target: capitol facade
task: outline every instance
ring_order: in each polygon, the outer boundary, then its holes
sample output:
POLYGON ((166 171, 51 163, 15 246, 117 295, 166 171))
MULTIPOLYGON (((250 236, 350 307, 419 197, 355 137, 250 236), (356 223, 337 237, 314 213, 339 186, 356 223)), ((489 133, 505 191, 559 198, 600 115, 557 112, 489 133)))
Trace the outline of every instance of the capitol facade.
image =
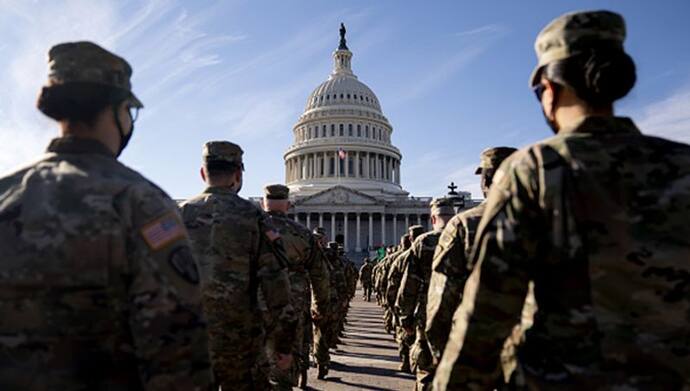
MULTIPOLYGON (((292 206, 289 212, 290 217, 312 229, 317 226, 324 227, 330 239, 340 242, 348 252, 358 252, 384 245, 396 244, 409 225, 420 224, 430 230, 429 204, 432 197, 413 197, 401 186, 401 168, 402 154, 392 143, 393 127, 383 113, 380 101, 371 89, 359 80, 352 70, 352 52, 347 48, 344 26, 341 26, 340 46, 333 53, 334 67, 328 79, 315 88, 308 98, 305 110, 293 128, 294 142, 284 154, 285 168, 285 184, 291 188, 290 197, 292 206)), ((461 193, 461 197, 471 200, 469 193, 461 193)))

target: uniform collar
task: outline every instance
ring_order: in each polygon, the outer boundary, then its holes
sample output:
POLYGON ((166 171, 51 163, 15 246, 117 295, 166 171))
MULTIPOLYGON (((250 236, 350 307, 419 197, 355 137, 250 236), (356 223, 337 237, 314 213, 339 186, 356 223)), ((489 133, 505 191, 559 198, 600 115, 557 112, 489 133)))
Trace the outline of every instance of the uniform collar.
POLYGON ((229 187, 223 186, 208 186, 204 191, 204 193, 219 194, 237 194, 234 190, 229 187))
POLYGON ((267 212, 269 215, 276 216, 286 216, 286 213, 285 213, 281 211, 276 211, 272 210, 267 212))
POLYGON ((114 153, 102 143, 94 139, 80 138, 72 136, 67 136, 63 137, 52 139, 47 149, 47 152, 58 153, 73 153, 96 154, 104 155, 110 157, 115 158, 114 153))
POLYGON ((610 134, 614 133, 641 134, 640 130, 639 130, 631 119, 627 117, 601 116, 591 116, 583 118, 576 126, 562 129, 557 134, 577 133, 596 133, 601 134, 606 133, 610 134))

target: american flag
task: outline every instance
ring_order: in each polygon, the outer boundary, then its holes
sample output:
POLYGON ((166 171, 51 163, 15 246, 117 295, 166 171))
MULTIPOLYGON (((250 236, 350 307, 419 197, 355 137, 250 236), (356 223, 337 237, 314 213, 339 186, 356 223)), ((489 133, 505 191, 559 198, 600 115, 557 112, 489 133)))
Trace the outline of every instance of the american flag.
POLYGON ((338 155, 340 159, 340 160, 344 160, 346 158, 347 154, 342 148, 338 148, 338 155))
POLYGON ((141 230, 142 235, 151 249, 158 250, 171 242, 185 236, 186 233, 181 223, 177 219, 175 215, 170 213, 147 225, 141 230))

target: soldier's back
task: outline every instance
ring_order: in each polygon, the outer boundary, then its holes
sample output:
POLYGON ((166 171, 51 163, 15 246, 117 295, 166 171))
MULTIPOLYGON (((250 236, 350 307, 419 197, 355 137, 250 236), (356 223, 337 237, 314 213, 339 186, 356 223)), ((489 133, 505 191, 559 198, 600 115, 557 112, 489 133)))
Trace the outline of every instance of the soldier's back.
POLYGON ((214 317, 223 317, 222 323, 232 322, 236 324, 252 324, 258 319, 259 313, 256 304, 257 286, 250 286, 258 283, 254 279, 256 264, 252 262, 252 257, 257 255, 264 234, 261 230, 260 220, 265 218, 262 211, 251 202, 240 197, 232 191, 218 187, 206 189, 202 194, 190 199, 182 205, 182 215, 200 266, 201 276, 203 282, 202 291, 210 327, 214 317), (219 311, 210 316, 208 313, 211 306, 219 311))
MULTIPOLYGON (((80 153, 49 153, 36 162, 0 179, 0 246, 2 250, 0 316, 0 389, 91 389, 128 390, 142 388, 139 370, 151 371, 143 376, 144 383, 164 370, 166 366, 148 361, 158 354, 150 349, 158 349, 159 342, 146 338, 164 334, 171 323, 152 307, 145 295, 161 294, 157 299, 161 305, 173 305, 166 293, 174 284, 178 294, 198 300, 196 267, 180 257, 180 265, 189 284, 183 285, 167 279, 167 259, 178 257, 177 250, 189 252, 186 236, 172 200, 160 190, 137 173, 121 164, 94 141, 59 139, 50 144, 68 146, 80 153), (141 314, 132 304, 138 300, 143 310, 149 308, 150 314, 141 314), (180 239, 184 240, 179 248, 164 249, 180 239), (157 330, 151 330, 143 322, 157 322, 157 330), (160 249, 161 257, 154 258, 149 252, 160 249), (165 264, 155 264, 159 259, 165 258, 165 264)), ((190 306, 176 316, 189 316, 189 324, 200 324, 200 309, 190 306)), ((170 350, 168 354, 180 354, 180 365, 190 358, 188 353, 170 350)), ((196 342, 202 347, 207 360, 206 339, 196 342)))
POLYGON ((527 333, 520 357, 528 367, 537 368, 543 363, 557 366, 547 369, 556 373, 589 372, 593 380, 599 373, 611 385, 617 372, 627 382, 666 381, 656 386, 674 388, 690 380, 690 330, 685 326, 690 308, 690 224, 690 146, 640 134, 632 122, 626 119, 589 118, 575 131, 556 136, 520 153, 509 165, 511 173, 518 176, 531 172, 539 181, 534 197, 540 207, 536 209, 547 225, 545 251, 533 269, 536 301, 539 307, 533 326, 527 333))

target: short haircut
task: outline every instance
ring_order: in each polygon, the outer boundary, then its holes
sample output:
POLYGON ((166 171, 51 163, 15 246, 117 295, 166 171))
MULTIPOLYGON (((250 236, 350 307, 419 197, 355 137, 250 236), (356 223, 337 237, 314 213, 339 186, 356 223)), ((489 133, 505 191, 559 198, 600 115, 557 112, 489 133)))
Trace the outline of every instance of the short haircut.
POLYGON ((209 177, 213 178, 232 175, 236 173, 236 171, 242 168, 240 164, 232 163, 225 161, 221 161, 213 160, 211 161, 206 161, 204 164, 209 177))
POLYGON ((75 82, 66 84, 43 87, 37 102, 38 109, 49 117, 57 121, 66 120, 72 122, 82 122, 92 125, 96 118, 103 110, 112 105, 121 103, 129 97, 130 93, 124 89, 87 82, 75 82))

